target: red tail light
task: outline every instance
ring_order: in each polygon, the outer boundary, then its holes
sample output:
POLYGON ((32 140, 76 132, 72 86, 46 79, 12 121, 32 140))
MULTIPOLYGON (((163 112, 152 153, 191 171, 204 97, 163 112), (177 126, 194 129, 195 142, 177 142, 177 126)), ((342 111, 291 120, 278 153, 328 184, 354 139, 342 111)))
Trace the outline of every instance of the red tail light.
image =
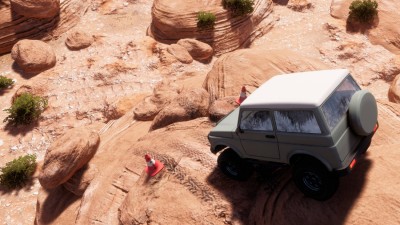
POLYGON ((376 132, 376 130, 377 130, 379 126, 377 122, 376 124, 373 131, 376 132))
POLYGON ((356 159, 353 159, 351 163, 350 164, 349 168, 352 169, 353 169, 353 168, 356 163, 356 159))

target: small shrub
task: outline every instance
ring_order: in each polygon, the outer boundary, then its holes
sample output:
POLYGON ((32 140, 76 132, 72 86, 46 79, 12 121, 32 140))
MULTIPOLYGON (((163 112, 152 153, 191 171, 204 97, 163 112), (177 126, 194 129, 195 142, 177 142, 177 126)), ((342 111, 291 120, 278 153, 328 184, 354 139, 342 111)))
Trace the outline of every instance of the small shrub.
POLYGON ((0 183, 2 185, 12 189, 13 188, 21 187, 26 184, 26 182, 30 179, 34 172, 36 168, 36 155, 29 154, 24 156, 20 156, 19 158, 7 163, 5 167, 1 168, 0 183))
POLYGON ((9 78, 3 77, 5 76, 0 76, 0 90, 3 89, 4 89, 12 85, 13 84, 14 84, 13 80, 9 78))
POLYGON ((377 15, 377 11, 378 3, 374 0, 356 0, 351 3, 351 4, 349 8, 350 12, 349 13, 349 18, 358 21, 362 23, 369 23, 373 21, 375 16, 377 15))
POLYGON ((10 108, 3 110, 10 114, 5 118, 3 122, 9 122, 14 125, 25 124, 29 124, 39 118, 41 114, 47 106, 47 99, 27 93, 24 93, 17 97, 14 102, 10 108))
POLYGON ((198 19, 197 26, 197 27, 202 28, 210 28, 214 27, 215 22, 216 18, 216 17, 213 13, 209 12, 200 11, 197 16, 197 21, 198 19))
POLYGON ((252 13, 254 10, 254 0, 223 0, 223 7, 231 11, 233 16, 240 16, 252 13))

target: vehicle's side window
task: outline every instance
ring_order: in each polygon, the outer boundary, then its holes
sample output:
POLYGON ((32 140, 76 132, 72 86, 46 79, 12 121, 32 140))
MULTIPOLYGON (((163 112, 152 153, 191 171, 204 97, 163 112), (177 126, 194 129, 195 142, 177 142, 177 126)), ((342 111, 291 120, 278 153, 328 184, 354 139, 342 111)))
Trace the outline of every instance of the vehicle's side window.
POLYGON ((275 114, 275 118, 277 129, 277 131, 286 132, 307 133, 318 134, 322 133, 315 116, 313 112, 308 110, 297 110, 295 111, 275 111, 274 116, 275 114))
POLYGON ((349 107, 350 100, 356 91, 360 90, 359 86, 356 83, 352 78, 353 77, 348 76, 339 86, 335 91, 326 101, 322 106, 322 111, 325 116, 327 122, 330 130, 333 130, 346 113, 349 107))
POLYGON ((243 111, 241 115, 240 128, 240 129, 244 130, 263 131, 273 131, 273 128, 269 111, 243 111))

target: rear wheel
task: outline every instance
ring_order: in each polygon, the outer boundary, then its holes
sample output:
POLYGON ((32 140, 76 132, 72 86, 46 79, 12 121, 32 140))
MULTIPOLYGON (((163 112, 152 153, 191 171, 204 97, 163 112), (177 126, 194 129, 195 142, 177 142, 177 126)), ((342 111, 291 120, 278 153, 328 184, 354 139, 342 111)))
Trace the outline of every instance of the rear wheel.
POLYGON ((322 201, 326 200, 333 196, 337 189, 339 184, 339 178, 335 175, 328 171, 325 166, 318 162, 313 160, 302 160, 297 163, 294 168, 293 174, 293 178, 296 185, 306 196, 313 198, 317 200, 322 201))
POLYGON ((236 180, 247 180, 251 175, 253 171, 253 167, 235 153, 232 149, 226 149, 226 150, 222 152, 218 158, 218 166, 222 171, 225 174, 229 177, 236 180))

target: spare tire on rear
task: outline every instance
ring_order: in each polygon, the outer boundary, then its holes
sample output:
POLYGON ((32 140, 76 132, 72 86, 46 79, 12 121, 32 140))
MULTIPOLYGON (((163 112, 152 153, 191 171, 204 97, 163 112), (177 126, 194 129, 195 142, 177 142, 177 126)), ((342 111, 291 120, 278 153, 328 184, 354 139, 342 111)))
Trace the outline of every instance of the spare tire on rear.
POLYGON ((362 136, 366 136, 372 133, 377 122, 377 118, 378 114, 377 109, 377 104, 375 98, 369 91, 365 90, 360 90, 355 93, 352 97, 350 101, 349 108, 349 120, 351 128, 353 129, 355 133, 362 136))

